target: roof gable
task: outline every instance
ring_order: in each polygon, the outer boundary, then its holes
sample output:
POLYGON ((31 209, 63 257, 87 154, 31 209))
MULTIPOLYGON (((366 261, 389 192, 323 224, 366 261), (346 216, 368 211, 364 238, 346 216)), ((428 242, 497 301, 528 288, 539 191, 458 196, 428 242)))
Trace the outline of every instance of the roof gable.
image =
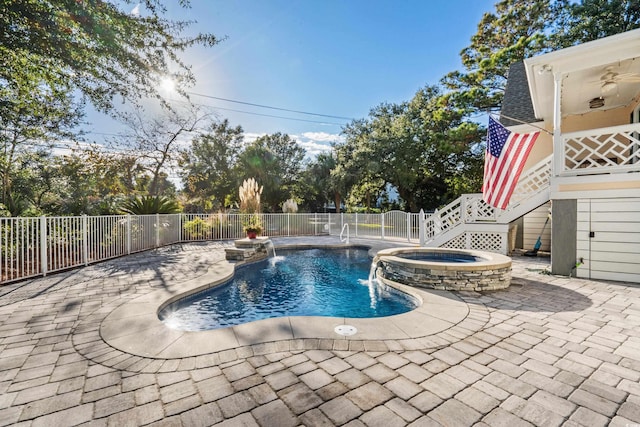
POLYGON ((500 121, 505 127, 516 126, 525 123, 532 123, 537 121, 535 115, 530 93, 525 66, 523 60, 512 64, 509 69, 506 87, 500 114, 500 121))

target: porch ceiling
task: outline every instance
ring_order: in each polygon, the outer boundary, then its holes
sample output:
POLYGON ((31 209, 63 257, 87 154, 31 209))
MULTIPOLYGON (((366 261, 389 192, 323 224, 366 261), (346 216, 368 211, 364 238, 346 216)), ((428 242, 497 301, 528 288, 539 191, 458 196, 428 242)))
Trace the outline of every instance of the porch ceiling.
POLYGON ((604 106, 596 110, 615 109, 640 101, 640 29, 639 29, 524 60, 535 114, 537 118, 544 120, 552 120, 554 101, 554 74, 562 77, 561 108, 562 116, 586 113, 595 110, 590 108, 589 101, 599 97, 604 98, 604 106))

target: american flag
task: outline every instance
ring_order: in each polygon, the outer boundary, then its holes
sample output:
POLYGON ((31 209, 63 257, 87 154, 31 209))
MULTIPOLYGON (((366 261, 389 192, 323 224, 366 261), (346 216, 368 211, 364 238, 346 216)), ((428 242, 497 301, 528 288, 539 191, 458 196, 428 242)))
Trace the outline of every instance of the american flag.
POLYGON ((506 209, 528 156, 540 132, 521 134, 511 132, 490 116, 487 141, 487 149, 485 155, 484 177, 482 190, 483 200, 492 206, 502 209, 506 209))

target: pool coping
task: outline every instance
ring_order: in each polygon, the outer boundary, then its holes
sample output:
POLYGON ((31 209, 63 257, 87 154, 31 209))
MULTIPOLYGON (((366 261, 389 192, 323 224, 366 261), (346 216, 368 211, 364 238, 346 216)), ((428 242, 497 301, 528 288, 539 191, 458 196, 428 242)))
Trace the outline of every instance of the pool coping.
POLYGON ((375 258, 379 260, 383 258, 398 264, 402 264, 419 269, 432 268, 437 267, 438 270, 479 271, 506 268, 510 268, 512 264, 511 258, 501 254, 485 252, 475 250, 444 248, 435 248, 428 247, 424 248, 391 248, 379 250, 375 258), (430 253, 467 254, 477 257, 476 261, 469 263, 461 263, 442 261, 434 262, 417 260, 396 256, 398 255, 412 252, 419 253, 430 253))
MULTIPOLYGON (((246 263, 222 260, 212 264, 206 274, 181 283, 170 283, 164 287, 124 303, 106 316, 100 326, 100 337, 110 346, 121 351, 141 357, 167 359, 192 357, 244 347, 283 341, 314 339, 334 341, 375 341, 416 339, 438 334, 462 322, 470 313, 469 307, 461 298, 448 291, 420 289, 396 283, 391 285, 417 298, 421 303, 417 308, 407 313, 379 318, 314 317, 301 316, 266 319, 220 329, 195 332, 172 330, 158 318, 158 311, 171 302, 207 288, 227 282, 233 275, 235 267, 246 263), (355 326, 358 331, 354 336, 339 336, 333 329, 341 324, 355 326)), ((376 250, 368 244, 334 245, 289 244, 277 245, 275 249, 315 247, 367 247, 375 254, 376 250)))

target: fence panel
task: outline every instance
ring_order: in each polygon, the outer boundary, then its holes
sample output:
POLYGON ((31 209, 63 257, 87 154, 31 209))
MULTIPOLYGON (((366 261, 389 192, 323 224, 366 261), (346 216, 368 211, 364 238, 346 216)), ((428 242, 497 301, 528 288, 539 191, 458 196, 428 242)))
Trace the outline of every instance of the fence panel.
POLYGON ((130 246, 130 252, 132 253, 147 250, 156 247, 157 240, 156 227, 156 215, 143 215, 139 216, 130 216, 130 228, 129 232, 130 246))
POLYGON ((4 282, 36 276, 42 274, 41 265, 40 232, 41 222, 39 218, 0 218, 0 242, 2 254, 2 258, 0 264, 0 282, 4 282))
POLYGON ((177 243, 181 241, 181 232, 180 228, 181 220, 181 214, 166 214, 164 215, 159 215, 159 225, 160 229, 159 238, 159 246, 163 246, 177 243))
MULTIPOLYGON (((21 218, 0 218, 0 283, 6 283, 121 256, 183 241, 212 240, 226 240, 244 238, 243 223, 247 222, 249 216, 244 214, 220 214, 209 215, 183 214, 137 216, 133 215, 21 218)), ((356 214, 303 213, 299 214, 260 214, 266 236, 340 235, 343 224, 348 223, 351 236, 378 238, 416 237, 419 224, 418 216, 395 213, 386 216, 377 214, 356 214)))
POLYGON ((355 235, 359 237, 380 238, 384 238, 383 220, 384 222, 383 216, 379 214, 350 214, 349 216, 351 221, 357 224, 355 235))
POLYGON ((382 215, 384 218, 384 226, 383 230, 384 234, 384 238, 410 240, 410 224, 411 214, 401 211, 390 211, 382 215))
POLYGON ((46 220, 46 243, 47 265, 47 272, 53 272, 84 264, 84 237, 82 217, 48 217, 46 220))
POLYGON ((88 257, 87 262, 95 262, 124 255, 128 253, 128 224, 130 217, 122 215, 107 216, 87 217, 87 239, 88 257))

